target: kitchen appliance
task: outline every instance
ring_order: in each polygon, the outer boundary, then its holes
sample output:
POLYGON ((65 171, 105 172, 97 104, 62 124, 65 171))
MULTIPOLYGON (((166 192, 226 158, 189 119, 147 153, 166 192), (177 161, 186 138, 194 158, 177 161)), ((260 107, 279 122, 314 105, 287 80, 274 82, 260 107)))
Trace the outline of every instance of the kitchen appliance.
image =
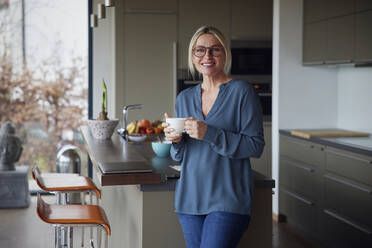
POLYGON ((231 41, 232 64, 231 73, 233 75, 272 75, 272 48, 271 41, 231 41))

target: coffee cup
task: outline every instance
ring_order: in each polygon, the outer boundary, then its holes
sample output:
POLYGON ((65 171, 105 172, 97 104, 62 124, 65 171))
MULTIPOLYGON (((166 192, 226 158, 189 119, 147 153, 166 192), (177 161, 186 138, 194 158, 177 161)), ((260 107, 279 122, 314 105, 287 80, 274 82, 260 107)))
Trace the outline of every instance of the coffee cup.
POLYGON ((171 128, 175 130, 171 133, 173 134, 181 134, 184 130, 184 126, 186 118, 166 118, 166 123, 170 124, 169 125, 168 128, 171 128))

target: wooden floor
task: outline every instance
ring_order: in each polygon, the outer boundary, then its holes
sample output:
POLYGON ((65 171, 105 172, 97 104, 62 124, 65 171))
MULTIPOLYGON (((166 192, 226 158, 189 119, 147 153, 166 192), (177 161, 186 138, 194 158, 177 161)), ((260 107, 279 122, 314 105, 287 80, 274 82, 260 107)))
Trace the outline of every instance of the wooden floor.
MULTIPOLYGON (((46 224, 39 220, 36 214, 36 198, 34 195, 31 199, 31 204, 29 208, 23 209, 0 209, 0 248, 19 248, 23 247, 32 248, 49 248, 54 247, 54 230, 51 225, 46 224)), ((273 248, 315 248, 319 247, 314 243, 301 235, 284 223, 279 223, 273 222, 273 236, 272 238, 273 248)), ((75 239, 74 247, 80 247, 79 243, 81 232, 80 230, 74 230, 75 239)), ((48 202, 52 202, 54 198, 53 196, 42 196, 48 202)), ((86 242, 88 239, 88 231, 85 232, 86 242)), ((89 247, 87 241, 85 247, 89 247)))

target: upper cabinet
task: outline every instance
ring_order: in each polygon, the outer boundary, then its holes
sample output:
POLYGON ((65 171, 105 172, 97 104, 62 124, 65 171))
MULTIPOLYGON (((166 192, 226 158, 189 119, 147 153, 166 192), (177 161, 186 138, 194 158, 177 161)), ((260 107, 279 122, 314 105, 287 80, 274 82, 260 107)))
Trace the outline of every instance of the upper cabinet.
POLYGON ((326 14, 327 18, 337 17, 340 16, 353 14, 355 10, 355 0, 325 0, 327 1, 322 1, 325 3, 326 7, 326 14))
POLYGON ((372 22, 372 10, 368 11, 359 13, 356 14, 356 20, 355 41, 356 45, 355 54, 355 61, 358 62, 372 61, 371 59, 372 57, 372 51, 371 47, 372 41, 372 34, 371 30, 372 22))
POLYGON ((219 0, 207 0, 203 1, 195 0, 189 0, 185 1, 179 1, 178 40, 179 44, 178 49, 178 68, 187 68, 188 52, 188 47, 191 37, 200 26, 205 25, 215 26, 217 28, 221 30, 226 37, 227 40, 229 40, 230 34, 230 5, 229 1, 219 0))
POLYGON ((159 0, 155 1, 149 0, 125 0, 125 11, 128 12, 132 12, 153 13, 176 13, 177 9, 177 1, 173 0, 159 0))
POLYGON ((326 57, 326 22, 317 22, 304 25, 304 42, 303 57, 304 61, 308 64, 321 64, 325 61, 326 57))
POLYGON ((352 63, 354 56, 354 15, 347 15, 340 17, 335 18, 327 20, 327 29, 326 36, 327 44, 326 59, 326 63, 330 64, 345 63, 352 63))
POLYGON ((370 29, 372 25, 371 11, 372 5, 372 1, 368 0, 305 0, 304 5, 303 60, 303 64, 332 64, 372 62, 372 47, 370 46, 372 39, 370 29))
POLYGON ((355 7, 357 12, 367 10, 372 10, 372 1, 370 0, 356 0, 356 5, 355 7))
POLYGON ((327 18, 326 12, 326 8, 325 1, 323 0, 308 0, 304 2, 304 22, 307 23, 311 23, 311 22, 323 20, 327 18))
POLYGON ((231 17, 231 40, 272 40, 273 7, 273 0, 232 0, 231 3, 232 4, 231 9, 232 14, 231 17))

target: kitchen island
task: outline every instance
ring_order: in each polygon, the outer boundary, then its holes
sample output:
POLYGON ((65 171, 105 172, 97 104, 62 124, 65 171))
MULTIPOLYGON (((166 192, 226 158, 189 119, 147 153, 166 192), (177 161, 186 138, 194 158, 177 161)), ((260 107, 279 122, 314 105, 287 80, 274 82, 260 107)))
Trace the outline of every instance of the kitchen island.
MULTIPOLYGON (((156 157, 152 150, 150 142, 137 143, 127 142, 115 133, 110 140, 95 140, 91 135, 88 128, 84 126, 81 130, 86 146, 94 168, 93 178, 98 187, 102 189, 102 199, 100 204, 105 210, 112 229, 112 235, 109 241, 110 247, 115 248, 123 247, 138 248, 180 248, 185 247, 182 231, 178 221, 177 215, 174 211, 174 192, 175 184, 179 175, 178 171, 169 166, 179 165, 169 157, 165 158, 156 157), (144 160, 153 171, 147 172, 138 172, 118 170, 110 173, 103 173, 102 165, 113 162, 117 165, 144 160)), ((254 185, 253 214, 249 228, 242 238, 239 248, 248 247, 271 247, 272 235, 272 189, 275 185, 273 180, 254 171, 254 185)))

